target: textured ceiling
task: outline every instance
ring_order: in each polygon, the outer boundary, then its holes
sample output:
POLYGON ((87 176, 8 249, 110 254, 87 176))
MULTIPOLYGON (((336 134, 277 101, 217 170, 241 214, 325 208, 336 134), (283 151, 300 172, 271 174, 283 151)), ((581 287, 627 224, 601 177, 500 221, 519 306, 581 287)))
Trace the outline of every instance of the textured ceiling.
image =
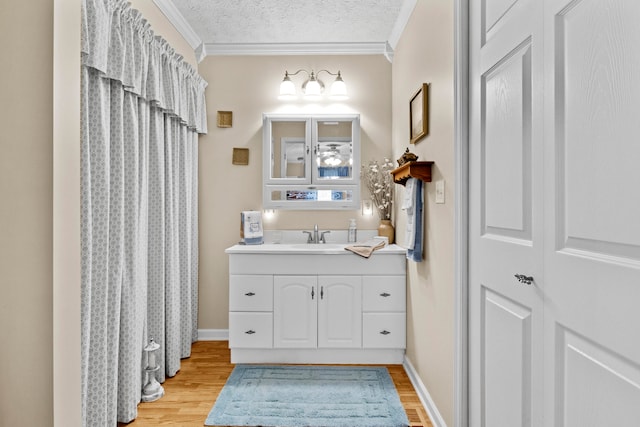
POLYGON ((398 18, 404 0, 203 0, 170 0, 200 40, 205 44, 272 44, 305 43, 384 43, 388 41, 398 18))

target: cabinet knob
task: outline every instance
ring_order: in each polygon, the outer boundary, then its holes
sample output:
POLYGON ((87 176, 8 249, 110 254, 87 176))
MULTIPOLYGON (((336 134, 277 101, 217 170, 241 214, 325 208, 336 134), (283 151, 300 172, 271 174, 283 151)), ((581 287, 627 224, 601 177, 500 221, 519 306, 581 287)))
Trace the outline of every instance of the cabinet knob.
POLYGON ((532 276, 528 276, 520 274, 515 274, 514 277, 521 283, 523 283, 527 285, 531 285, 533 281, 534 280, 532 276))
POLYGON ((256 333, 256 332, 252 330, 249 330, 244 333, 247 334, 251 335, 256 333))
POLYGON ((252 292, 248 292, 244 294, 246 295, 244 296, 253 296, 256 294, 252 292))
POLYGON ((380 294, 381 297, 385 297, 385 298, 390 296, 390 294, 385 292, 380 294))
POLYGON ((380 334, 385 335, 387 335, 391 333, 392 332, 386 331, 388 330, 384 330, 380 332, 380 334))

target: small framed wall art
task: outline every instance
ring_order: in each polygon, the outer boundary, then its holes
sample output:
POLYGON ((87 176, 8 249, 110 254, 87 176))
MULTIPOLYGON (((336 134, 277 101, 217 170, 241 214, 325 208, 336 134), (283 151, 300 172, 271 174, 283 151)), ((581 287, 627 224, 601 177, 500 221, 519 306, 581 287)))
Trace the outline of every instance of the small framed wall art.
POLYGON ((428 92, 429 86, 427 83, 423 83, 419 90, 414 94, 410 100, 410 143, 415 144, 422 138, 428 134, 428 92))
POLYGON ((233 148, 232 163, 232 164, 237 165, 248 165, 249 163, 249 149, 247 148, 233 148))
POLYGON ((232 111, 217 111, 217 126, 220 128, 228 128, 232 127, 233 117, 232 111))

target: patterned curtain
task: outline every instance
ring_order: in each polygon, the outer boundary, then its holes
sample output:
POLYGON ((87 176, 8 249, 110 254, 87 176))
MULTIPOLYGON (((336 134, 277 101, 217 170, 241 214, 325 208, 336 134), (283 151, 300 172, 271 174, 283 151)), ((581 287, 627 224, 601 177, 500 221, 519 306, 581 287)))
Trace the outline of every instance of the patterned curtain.
POLYGON ((127 2, 115 0, 85 0, 83 5, 82 72, 82 302, 82 412, 84 426, 112 426, 135 419, 144 379, 144 347, 151 337, 160 344, 158 380, 175 375, 180 367, 180 359, 189 356, 191 345, 197 336, 198 202, 198 133, 206 133, 205 82, 162 38, 155 36, 139 12, 130 8, 127 2))

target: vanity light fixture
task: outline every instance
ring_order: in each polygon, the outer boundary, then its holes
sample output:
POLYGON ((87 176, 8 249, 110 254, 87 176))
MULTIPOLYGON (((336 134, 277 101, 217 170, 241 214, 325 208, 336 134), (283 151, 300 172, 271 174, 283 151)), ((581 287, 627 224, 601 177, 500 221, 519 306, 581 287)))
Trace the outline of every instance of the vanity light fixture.
POLYGON ((325 85, 317 76, 323 72, 336 77, 330 87, 329 98, 333 100, 344 100, 348 99, 346 85, 341 76, 341 72, 334 73, 325 69, 321 70, 316 73, 313 70, 309 71, 301 69, 293 73, 289 73, 285 70, 285 75, 283 80, 280 85, 279 99, 284 100, 293 100, 297 98, 297 93, 295 85, 290 77, 297 75, 302 72, 307 74, 307 78, 302 85, 302 92, 306 100, 321 100, 325 85))

